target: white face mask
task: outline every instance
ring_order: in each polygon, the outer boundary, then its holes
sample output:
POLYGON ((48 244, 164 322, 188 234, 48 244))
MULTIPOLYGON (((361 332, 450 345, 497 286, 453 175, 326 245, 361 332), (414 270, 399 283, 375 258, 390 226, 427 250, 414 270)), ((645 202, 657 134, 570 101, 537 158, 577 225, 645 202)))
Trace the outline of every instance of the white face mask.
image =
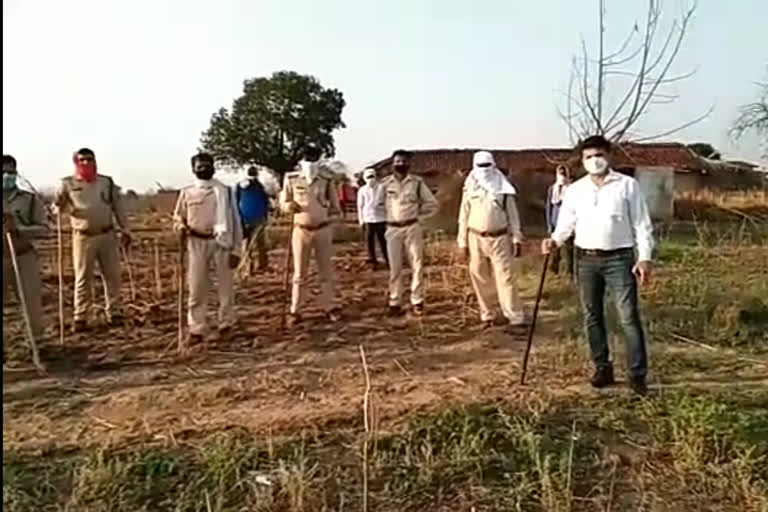
POLYGON ((583 165, 585 169, 589 174, 593 175, 597 175, 604 174, 608 168, 608 164, 607 160, 603 157, 599 156, 589 157, 583 160, 583 165))

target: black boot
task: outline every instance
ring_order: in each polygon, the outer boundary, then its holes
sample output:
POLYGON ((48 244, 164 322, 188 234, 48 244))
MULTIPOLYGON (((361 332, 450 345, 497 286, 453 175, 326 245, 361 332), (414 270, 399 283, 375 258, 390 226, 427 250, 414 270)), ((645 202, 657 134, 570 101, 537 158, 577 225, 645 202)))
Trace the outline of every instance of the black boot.
POLYGON ((608 366, 604 367, 598 367, 595 372, 591 380, 591 385, 595 388, 601 388, 615 384, 614 374, 612 366, 608 366))
POLYGON ((644 377, 630 377, 630 389, 636 394, 641 396, 645 396, 648 392, 648 388, 644 377))

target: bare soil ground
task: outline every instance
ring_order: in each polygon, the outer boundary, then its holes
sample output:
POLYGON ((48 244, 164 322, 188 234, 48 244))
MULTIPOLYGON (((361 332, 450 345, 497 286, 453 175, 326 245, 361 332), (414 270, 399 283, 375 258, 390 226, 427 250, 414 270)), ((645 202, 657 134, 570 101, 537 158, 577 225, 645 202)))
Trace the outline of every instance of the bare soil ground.
MULTIPOLYGON (((585 385, 588 369, 572 285, 565 278, 549 275, 536 333, 527 386, 518 385, 525 339, 497 329, 482 332, 466 269, 454 263, 452 241, 431 236, 427 248, 427 311, 424 317, 385 318, 387 272, 368 269, 360 241, 338 242, 336 255, 337 289, 344 319, 331 326, 314 310, 305 326, 280 332, 280 306, 284 297, 282 268, 285 253, 277 248, 270 253, 274 271, 244 279, 236 286, 240 326, 230 339, 211 340, 206 346, 182 355, 177 355, 177 251, 173 237, 148 229, 130 256, 134 298, 126 264, 123 287, 129 314, 127 327, 108 330, 99 311, 91 333, 74 335, 68 332, 63 346, 58 344, 54 239, 43 244, 44 308, 51 323, 42 347, 49 374, 41 376, 29 369, 16 305, 4 307, 4 343, 10 365, 3 374, 3 438, 5 455, 36 457, 97 450, 131 451, 201 442, 218 433, 232 431, 268 440, 309 435, 316 437, 363 430, 363 396, 365 384, 360 347, 364 349, 371 381, 372 429, 379 435, 406 431, 413 418, 481 403, 505 402, 532 408, 543 401, 568 402, 567 410, 590 414, 595 393, 585 385), (153 263, 157 239, 159 266, 153 263)), ((650 320, 652 370, 651 383, 655 393, 736 392, 750 404, 768 391, 768 365, 762 316, 754 329, 750 320, 739 317, 744 311, 760 316, 762 312, 734 302, 731 309, 703 310, 719 290, 711 287, 696 293, 699 273, 681 274, 681 270, 696 268, 696 260, 670 245, 654 285, 642 292, 650 320), (709 314, 723 329, 717 344, 698 335, 695 323, 709 314)), ((739 279, 752 294, 765 289, 759 278, 768 270, 768 255, 762 242, 701 253, 734 268, 747 265, 739 279)), ((518 264, 522 299, 531 309, 541 269, 536 240, 531 240, 518 264)), ((619 380, 623 374, 622 346, 613 340, 619 380)), ((621 384, 596 396, 626 397, 625 385, 621 384)), ((71 312, 71 273, 66 273, 66 313, 71 312)), ((263 510, 338 510, 307 505, 263 510)), ((628 501, 639 500, 636 489, 627 492, 628 501)), ((67 248, 64 268, 71 268, 67 248)), ((588 500, 580 510, 594 510, 588 500)), ((212 316, 217 299, 211 294, 212 316)), ((542 497, 535 502, 548 509, 542 497)))
MULTIPOLYGON (((336 259, 339 299, 344 319, 332 326, 311 309, 306 325, 280 332, 280 306, 284 296, 281 271, 252 276, 238 284, 239 329, 227 340, 214 339, 184 356, 176 355, 177 327, 176 291, 172 288, 174 253, 164 251, 160 268, 165 278, 163 299, 156 302, 151 253, 133 251, 137 296, 129 307, 129 326, 108 331, 97 317, 93 333, 68 335, 62 348, 52 326, 43 347, 50 373, 42 377, 29 370, 4 373, 4 441, 6 449, 39 449, 62 445, 79 446, 129 443, 136 438, 201 435, 237 425, 260 434, 358 421, 362 384, 360 345, 364 347, 378 398, 379 420, 388 421, 409 413, 505 392, 519 377, 519 363, 525 344, 524 337, 507 334, 501 328, 482 333, 465 270, 451 264, 450 244, 433 244, 429 250, 430 264, 427 271, 428 309, 426 317, 385 318, 387 270, 373 271, 367 267, 360 244, 349 243, 338 246, 336 259)), ((57 315, 56 278, 46 273, 44 297, 48 318, 55 322, 57 315)), ((544 341, 555 327, 553 312, 543 308, 537 336, 544 341)), ((531 279, 524 279, 523 299, 530 305, 534 299, 531 279)), ((271 255, 274 268, 283 265, 284 253, 276 249, 271 255)), ((124 294, 130 302, 130 287, 125 274, 124 294)), ((21 345, 19 327, 10 339, 21 345)), ((215 293, 211 294, 212 314, 215 318, 215 293)), ((13 352, 23 357, 27 354, 19 347, 13 352)))

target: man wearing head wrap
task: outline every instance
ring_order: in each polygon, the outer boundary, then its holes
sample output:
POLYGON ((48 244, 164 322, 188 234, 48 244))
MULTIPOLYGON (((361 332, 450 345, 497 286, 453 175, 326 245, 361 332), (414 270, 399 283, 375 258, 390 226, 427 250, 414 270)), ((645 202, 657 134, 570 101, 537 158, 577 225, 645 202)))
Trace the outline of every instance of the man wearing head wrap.
POLYGON ((83 147, 73 155, 74 175, 63 178, 55 200, 59 212, 69 213, 72 231, 73 261, 75 274, 74 331, 81 331, 87 328, 87 317, 92 301, 91 292, 94 267, 98 262, 104 281, 106 292, 106 312, 109 324, 115 326, 122 324, 123 318, 120 284, 121 280, 118 245, 120 241, 128 246, 131 240, 121 198, 120 190, 109 176, 98 174, 94 151, 83 147), (120 230, 119 239, 115 231, 115 223, 120 230))
POLYGON ((375 244, 378 239, 383 258, 387 266, 389 266, 385 234, 386 230, 386 209, 384 203, 384 188, 378 181, 375 169, 369 168, 364 171, 363 176, 365 184, 360 188, 357 198, 358 221, 367 231, 367 241, 369 256, 368 262, 375 270, 379 267, 376 257, 375 244))
POLYGON ((463 260, 469 259, 470 278, 478 300, 482 320, 486 328, 492 326, 496 322, 498 305, 509 324, 514 327, 523 326, 525 318, 516 283, 514 257, 519 256, 522 235, 518 213, 515 202, 516 190, 496 167, 493 156, 489 152, 481 151, 474 154, 473 168, 465 180, 458 220, 458 247, 463 260))
POLYGON ((327 319, 333 322, 340 318, 334 306, 334 276, 332 260, 333 255, 331 217, 341 215, 338 196, 331 172, 326 166, 319 162, 321 152, 313 146, 307 149, 297 171, 286 174, 280 200, 281 211, 293 215, 293 229, 291 237, 294 271, 289 321, 291 325, 296 325, 302 321, 302 311, 307 298, 308 286, 309 263, 310 255, 314 252, 320 286, 319 304, 327 319))
POLYGON ((231 189, 214 178, 214 158, 206 153, 199 153, 191 158, 192 171, 195 176, 194 184, 184 188, 180 192, 174 212, 174 230, 186 238, 186 250, 188 254, 188 279, 189 293, 187 317, 191 344, 201 342, 207 333, 208 327, 207 317, 208 293, 212 283, 209 268, 214 267, 217 279, 217 290, 219 298, 218 325, 219 336, 223 337, 230 333, 236 322, 234 307, 233 270, 239 264, 239 253, 242 240, 242 226, 237 206, 231 189))
POLYGON ((390 268, 389 291, 389 304, 388 315, 392 317, 402 315, 402 302, 404 291, 402 270, 404 256, 408 261, 412 269, 411 290, 410 299, 413 313, 418 317, 424 314, 423 250, 424 246, 421 221, 434 215, 438 209, 437 200, 421 178, 409 173, 410 168, 411 154, 403 149, 393 152, 392 161, 393 174, 385 179, 382 185, 384 189, 383 203, 386 207, 387 221, 387 229, 386 236, 390 268))
POLYGON ((20 189, 17 185, 17 163, 12 155, 3 155, 3 302, 5 302, 11 288, 18 294, 9 248, 6 244, 6 234, 10 233, 12 238, 33 334, 37 340, 43 333, 40 266, 37 253, 31 243, 31 239, 45 234, 49 228, 42 200, 32 192, 20 189))

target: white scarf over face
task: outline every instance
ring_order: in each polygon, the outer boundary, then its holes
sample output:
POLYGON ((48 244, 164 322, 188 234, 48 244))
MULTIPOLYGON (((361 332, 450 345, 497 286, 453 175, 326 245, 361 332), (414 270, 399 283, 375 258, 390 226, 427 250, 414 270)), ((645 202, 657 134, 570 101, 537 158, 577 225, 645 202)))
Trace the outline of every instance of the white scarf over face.
POLYGON ((216 202, 216 208, 214 228, 214 234, 217 244, 223 248, 232 251, 236 251, 240 236, 240 222, 238 208, 234 205, 230 204, 231 200, 231 195, 228 187, 216 179, 203 180, 195 178, 195 185, 202 189, 213 189, 216 202))
POLYGON ((306 179, 307 183, 311 184, 314 180, 318 174, 320 169, 319 162, 310 162, 302 159, 299 163, 301 175, 306 179))
POLYGON ((494 195, 512 194, 516 194, 516 190, 496 166, 495 161, 491 153, 486 151, 480 151, 474 154, 473 161, 473 168, 470 174, 479 185, 488 192, 494 195), (491 164, 483 168, 482 164, 491 164))

